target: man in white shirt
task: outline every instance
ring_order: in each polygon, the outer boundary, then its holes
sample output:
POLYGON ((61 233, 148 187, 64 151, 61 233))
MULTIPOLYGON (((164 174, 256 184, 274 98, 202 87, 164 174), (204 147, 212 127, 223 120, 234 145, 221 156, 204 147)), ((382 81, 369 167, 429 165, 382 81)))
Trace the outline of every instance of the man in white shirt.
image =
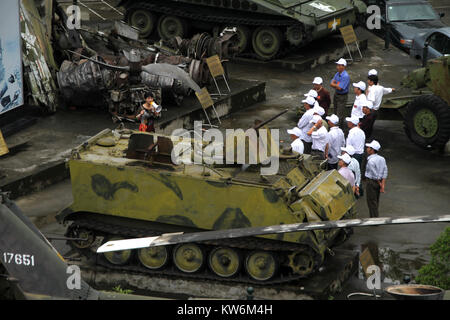
POLYGON ((355 192, 357 199, 358 197, 363 195, 363 189, 361 183, 361 174, 359 162, 354 158, 352 157, 354 154, 354 149, 351 145, 345 147, 341 147, 342 155, 347 154, 351 157, 351 161, 348 165, 348 167, 353 173, 355 177, 355 192))
POLYGON ((322 118, 318 115, 314 115, 312 120, 310 121, 313 125, 307 134, 312 137, 312 146, 311 155, 317 156, 321 159, 325 160, 328 156, 328 150, 329 146, 328 141, 328 133, 326 129, 322 124, 322 118))
POLYGON ((368 207, 369 209, 370 217, 378 217, 379 215, 378 209, 379 205, 379 201, 380 193, 385 193, 385 183, 388 174, 388 170, 385 158, 377 154, 380 149, 381 149, 381 145, 375 139, 370 143, 366 144, 366 150, 368 155, 366 168, 365 172, 366 188, 366 195, 368 207))
POLYGON ((346 146, 350 145, 354 148, 355 152, 353 156, 359 163, 361 168, 364 153, 365 139, 365 135, 364 131, 359 128, 358 126, 360 118, 354 117, 347 117, 346 119, 348 128, 350 129, 346 141, 346 146))
POLYGON ((297 126, 301 131, 300 139, 303 141, 304 147, 304 153, 309 154, 311 151, 312 142, 312 138, 307 133, 313 125, 309 122, 313 119, 314 112, 313 108, 315 103, 315 99, 311 97, 307 97, 306 99, 302 101, 306 110, 306 111, 299 120, 297 126))
POLYGON ((355 178, 353 173, 348 167, 349 164, 351 160, 351 157, 347 154, 342 155, 338 156, 339 162, 339 167, 340 167, 338 171, 350 184, 352 188, 353 192, 355 192, 355 178))
POLYGON ((385 88, 378 84, 379 80, 376 70, 373 69, 369 71, 367 83, 368 83, 368 87, 366 93, 368 101, 369 99, 373 104, 373 108, 372 112, 375 118, 379 109, 381 105, 384 94, 388 94, 396 90, 393 88, 385 88))
MULTIPOLYGON (((319 105, 315 105, 313 109, 314 111, 314 115, 318 115, 322 118, 325 114, 325 109, 323 108, 319 105)), ((328 132, 328 123, 326 122, 322 122, 322 127, 323 125, 328 132)))
POLYGON ((366 86, 364 82, 362 81, 357 82, 359 83, 353 83, 354 90, 355 96, 355 100, 352 109, 351 113, 351 117, 355 117, 362 118, 364 115, 362 110, 363 104, 367 99, 365 94, 366 86))
POLYGON ((303 95, 306 97, 306 98, 309 97, 315 98, 313 99, 315 100, 314 107, 319 107, 319 104, 317 100, 318 94, 318 92, 316 90, 312 89, 307 93, 303 95))
POLYGON ((287 132, 290 136, 292 141, 291 146, 293 152, 298 152, 296 153, 303 154, 304 152, 304 145, 302 141, 299 137, 300 137, 302 132, 301 131, 298 127, 293 127, 295 128, 289 129, 288 128, 287 132))
POLYGON ((328 121, 329 131, 329 140, 328 163, 328 170, 337 169, 338 161, 338 155, 340 155, 341 149, 345 144, 345 139, 343 131, 338 126, 339 122, 339 118, 334 114, 330 115, 332 116, 327 116, 326 119, 328 121))

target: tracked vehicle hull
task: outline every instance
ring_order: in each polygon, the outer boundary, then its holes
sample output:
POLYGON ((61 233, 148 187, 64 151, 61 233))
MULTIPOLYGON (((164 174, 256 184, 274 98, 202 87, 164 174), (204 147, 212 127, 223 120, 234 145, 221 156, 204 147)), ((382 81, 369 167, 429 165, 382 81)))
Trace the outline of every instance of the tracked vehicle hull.
MULTIPOLYGON (((355 218, 355 200, 350 185, 335 171, 322 171, 318 162, 311 159, 296 159, 282 160, 278 174, 261 178, 259 172, 238 170, 225 166, 212 168, 201 165, 174 165, 168 161, 172 145, 167 137, 138 133, 127 135, 117 133, 105 132, 74 152, 73 158, 69 162, 74 199, 74 203, 59 215, 60 220, 69 223, 68 236, 87 240, 70 242, 73 246, 85 254, 94 257, 94 251, 100 244, 112 239, 145 237, 174 232, 192 232, 204 230, 219 230, 246 227, 355 218), (159 145, 158 151, 148 153, 148 146, 159 145), (101 146, 106 138, 115 142, 108 147, 101 146), (139 155, 139 150, 144 150, 146 155, 139 155)), ((339 230, 325 230, 269 235, 239 239, 224 239, 194 244, 168 246, 161 249, 149 248, 105 254, 98 259, 104 266, 142 272, 254 283, 283 282, 309 276, 321 266, 328 251, 342 234, 339 230)))
POLYGON ((352 2, 345 0, 304 1, 250 0, 197 0, 168 1, 152 0, 125 0, 118 4, 126 8, 126 21, 140 30, 143 38, 149 37, 167 39, 190 36, 196 32, 218 33, 225 27, 237 27, 241 55, 264 60, 273 59, 305 45, 315 39, 337 32, 340 27, 356 24, 361 14, 365 12, 366 7, 364 3, 357 0, 352 2))

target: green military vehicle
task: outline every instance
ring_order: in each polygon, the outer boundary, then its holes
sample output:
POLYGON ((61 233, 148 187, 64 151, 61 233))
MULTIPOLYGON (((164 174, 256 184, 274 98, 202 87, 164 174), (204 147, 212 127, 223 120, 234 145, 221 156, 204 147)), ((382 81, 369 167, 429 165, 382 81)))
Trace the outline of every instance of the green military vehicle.
POLYGON ((404 128, 407 135, 412 142, 421 147, 427 149, 435 149, 442 150, 450 139, 450 56, 444 56, 428 61, 426 66, 415 70, 402 80, 402 87, 411 89, 411 94, 406 96, 390 97, 384 100, 380 112, 380 118, 387 119, 398 119, 400 115, 404 122, 404 128))
POLYGON ((122 0, 117 6, 124 6, 126 10, 126 21, 140 30, 141 36, 145 38, 158 34, 159 38, 166 39, 177 37, 186 38, 197 32, 205 32, 216 33, 225 27, 235 27, 238 34, 238 43, 241 53, 251 52, 251 55, 263 60, 269 60, 282 54, 290 47, 301 47, 314 40, 338 31, 340 27, 356 24, 366 11, 366 6, 361 0, 178 0, 122 0))
MULTIPOLYGON (((100 244, 119 239, 148 237, 177 232, 189 232, 278 225, 307 222, 332 221, 356 217, 356 201, 349 183, 335 170, 327 171, 323 170, 324 163, 307 155, 280 154, 279 171, 273 175, 264 175, 260 169, 264 160, 246 167, 236 163, 208 164, 204 162, 173 164, 171 155, 174 149, 181 146, 172 137, 123 129, 114 131, 105 130, 74 150, 69 163, 74 203, 58 215, 59 222, 68 223, 67 236, 77 239, 69 242, 73 248, 105 267, 119 270, 169 276, 239 282, 272 284, 291 281, 311 275, 322 265, 329 250, 337 243, 345 239, 346 232, 337 229, 305 231, 230 239, 226 238, 202 242, 182 243, 157 247, 109 252, 97 255, 96 250, 100 244)), ((237 143, 232 134, 227 137, 228 143, 237 143)), ((200 142, 202 150, 210 148, 211 144, 200 142)), ((189 145, 197 143, 194 138, 189 138, 189 145)))

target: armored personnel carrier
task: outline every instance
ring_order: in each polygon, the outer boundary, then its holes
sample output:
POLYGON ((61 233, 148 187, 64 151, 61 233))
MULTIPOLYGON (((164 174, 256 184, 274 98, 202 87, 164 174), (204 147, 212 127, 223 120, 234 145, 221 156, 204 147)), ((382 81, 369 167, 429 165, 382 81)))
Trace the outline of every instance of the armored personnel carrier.
MULTIPOLYGON (((307 155, 280 154, 278 174, 263 175, 260 170, 264 162, 259 156, 256 164, 242 166, 232 161, 222 164, 206 164, 210 161, 174 164, 172 157, 173 150, 180 147, 178 138, 123 129, 113 131, 106 129, 73 151, 69 164, 74 202, 58 215, 58 220, 68 225, 67 236, 76 239, 70 242, 72 247, 106 267, 114 269, 171 276, 255 283, 278 283, 306 277, 318 269, 322 264, 328 251, 337 241, 341 241, 343 233, 337 229, 295 232, 275 235, 253 236, 236 239, 224 239, 193 243, 180 243, 174 245, 104 253, 99 256, 95 251, 101 244, 111 240, 146 237, 176 232, 189 232, 336 220, 355 217, 355 199, 350 185, 336 170, 326 171, 322 169, 324 163, 307 155)), ((238 142, 232 134, 222 146, 238 142)), ((196 139, 190 136, 188 144, 195 150, 196 139)), ((211 143, 201 142, 200 151, 211 147, 211 143)))
POLYGON ((383 101, 381 111, 384 118, 392 119, 391 113, 397 111, 400 116, 396 117, 403 120, 405 132, 410 140, 419 147, 430 150, 432 149, 443 150, 450 139, 450 56, 447 55, 434 59, 428 61, 425 67, 414 70, 402 80, 402 87, 409 90, 409 94, 403 94, 397 97, 390 97, 383 101))
POLYGON ((122 0, 117 6, 124 6, 126 10, 126 21, 140 30, 141 36, 147 38, 157 34, 159 38, 166 39, 177 37, 188 37, 195 32, 204 32, 217 33, 225 27, 237 27, 238 43, 241 53, 250 52, 254 56, 263 60, 269 60, 282 54, 290 47, 300 47, 314 40, 338 31, 339 27, 356 24, 357 20, 365 14, 366 6, 361 0, 178 0, 122 0))

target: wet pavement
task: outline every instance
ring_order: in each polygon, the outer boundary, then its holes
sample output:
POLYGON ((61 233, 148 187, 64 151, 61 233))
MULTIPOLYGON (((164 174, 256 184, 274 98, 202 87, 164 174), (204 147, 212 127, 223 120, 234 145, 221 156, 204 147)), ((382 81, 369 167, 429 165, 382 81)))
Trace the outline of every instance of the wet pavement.
MULTIPOLYGON (((392 216, 441 215, 450 213, 450 156, 420 149, 411 143, 405 135, 402 122, 378 120, 375 124, 373 137, 382 145, 380 154, 386 158, 389 171, 386 187, 386 193, 380 196, 380 216, 392 216)), ((288 137, 286 129, 294 127, 297 122, 296 110, 303 96, 311 87, 313 77, 322 76, 327 87, 336 70, 333 62, 302 73, 262 66, 231 64, 229 68, 230 77, 266 81, 266 101, 225 117, 222 122, 224 128, 247 128, 252 126, 255 119, 266 119, 287 108, 289 112, 270 123, 269 128, 279 128, 281 141, 287 141, 288 137)), ((24 143, 35 147, 19 149, 8 162, 22 161, 26 163, 23 167, 31 168, 38 163, 55 161, 65 157, 73 146, 107 127, 112 128, 116 127, 106 112, 99 110, 80 109, 75 111, 59 110, 55 115, 38 119, 38 123, 7 139, 8 146, 18 146, 24 143)), ((448 224, 431 224, 424 224, 355 228, 352 237, 340 248, 361 250, 361 245, 370 241, 378 245, 380 252, 380 259, 385 265, 382 277, 403 282, 404 275, 416 275, 418 269, 430 259, 428 248, 436 239, 448 224)), ((380 82, 383 86, 398 88, 403 75, 420 66, 420 62, 412 59, 405 53, 393 47, 383 51, 384 41, 362 29, 369 40, 368 49, 363 53, 364 59, 360 62, 353 62, 348 69, 352 82, 365 81, 368 69, 376 68, 379 72, 380 82)), ((38 193, 19 198, 18 204, 46 234, 62 234, 64 228, 56 223, 53 218, 56 213, 71 201, 71 193, 70 182, 66 180, 38 193)), ((369 292, 364 281, 356 276, 349 281, 342 294, 334 298, 344 298, 347 293, 357 291, 369 292)), ((358 217, 365 218, 370 217, 364 197, 357 201, 358 217)), ((13 174, 22 174, 8 164, 6 156, 0 159, 0 169, 13 174)), ((68 249, 62 241, 54 241, 55 245, 64 254, 68 249)), ((403 91, 399 90, 397 94, 402 95, 403 91)), ((349 102, 354 100, 350 94, 349 102)))

